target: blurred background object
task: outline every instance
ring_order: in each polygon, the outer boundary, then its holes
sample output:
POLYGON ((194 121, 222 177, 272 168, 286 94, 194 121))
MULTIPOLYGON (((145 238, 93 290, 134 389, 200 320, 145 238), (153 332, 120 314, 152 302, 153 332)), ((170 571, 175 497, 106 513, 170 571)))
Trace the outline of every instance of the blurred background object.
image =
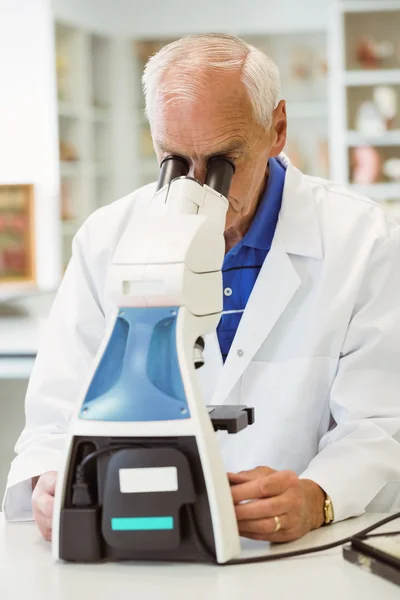
POLYGON ((379 202, 397 219, 400 215, 400 185, 397 177, 400 154, 400 119, 398 110, 400 89, 400 2, 396 0, 333 0, 331 4, 330 49, 329 55, 330 69, 329 100, 330 104, 329 127, 331 178, 352 186, 359 192, 379 202))
POLYGON ((7 413, 7 431, 0 427, 0 489, 12 454, 12 445, 22 425, 24 394, 44 323, 56 291, 71 256, 72 239, 81 225, 95 210, 156 179, 158 171, 140 83, 146 59, 167 43, 189 33, 217 31, 238 35, 270 55, 279 66, 282 79, 282 97, 286 99, 289 127, 286 151, 296 167, 315 176, 331 178, 375 199, 395 218, 400 220, 400 0, 280 0, 203 0, 202 5, 187 4, 184 11, 179 0, 105 0, 0 0, 0 408, 7 413))

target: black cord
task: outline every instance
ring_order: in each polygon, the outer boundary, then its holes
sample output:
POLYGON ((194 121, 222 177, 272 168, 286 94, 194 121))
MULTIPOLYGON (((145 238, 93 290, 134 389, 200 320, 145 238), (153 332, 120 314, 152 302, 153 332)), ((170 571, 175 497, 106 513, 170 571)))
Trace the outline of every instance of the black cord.
MULTIPOLYGON (((118 445, 109 445, 92 452, 85 457, 83 459, 77 467, 77 471, 76 474, 78 478, 78 472, 80 476, 84 476, 84 470, 87 464, 99 456, 109 452, 114 451, 128 449, 132 449, 133 447, 132 445, 124 444, 118 445)), ((138 447, 137 445, 134 447, 138 447)))
POLYGON ((400 536, 400 531, 395 531, 393 532, 386 532, 380 533, 370 534, 366 536, 362 539, 369 539, 373 538, 382 537, 382 536, 387 537, 400 536))
POLYGON ((96 458, 111 451, 117 450, 129 449, 133 447, 126 444, 120 445, 114 445, 116 446, 109 445, 92 452, 82 459, 80 463, 76 468, 76 472, 75 481, 73 485, 77 487, 82 485, 87 487, 87 483, 85 480, 85 469, 86 465, 96 458))
MULTIPOLYGON (((370 532, 386 524, 395 520, 400 519, 400 512, 392 515, 381 520, 356 534, 331 543, 310 548, 268 555, 260 555, 252 557, 240 559, 234 559, 222 564, 218 563, 214 554, 206 545, 198 528, 194 513, 193 507, 188 512, 194 535, 195 542, 198 548, 207 559, 214 564, 222 566, 226 566, 248 564, 264 562, 270 562, 286 558, 290 558, 326 551, 343 545, 350 542, 353 538, 362 539, 366 538, 370 532)), ((394 531, 391 535, 394 535, 394 531)))
MULTIPOLYGON (((134 446, 126 444, 120 444, 118 445, 109 445, 92 452, 82 459, 76 468, 75 479, 72 485, 72 495, 71 500, 72 506, 84 508, 92 506, 92 497, 89 486, 85 477, 85 466, 99 456, 114 451, 128 449, 130 449, 134 446)), ((137 444, 135 447, 139 447, 137 444)))

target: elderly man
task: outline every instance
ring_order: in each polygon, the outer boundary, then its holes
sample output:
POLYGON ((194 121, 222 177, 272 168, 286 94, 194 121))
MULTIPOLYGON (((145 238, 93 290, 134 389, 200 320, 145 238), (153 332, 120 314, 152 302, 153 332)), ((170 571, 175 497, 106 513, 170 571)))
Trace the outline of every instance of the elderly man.
MULTIPOLYGON (((207 398, 207 403, 244 403, 255 406, 256 424, 236 436, 222 436, 220 445, 230 481, 241 536, 281 542, 295 539, 323 524, 357 515, 368 509, 386 511, 400 507, 400 268, 400 230, 375 203, 324 180, 308 177, 297 171, 283 155, 287 127, 285 101, 279 99, 279 71, 268 57, 239 39, 224 35, 202 35, 186 37, 164 48, 148 62, 143 78, 148 116, 158 161, 170 154, 181 155, 192 165, 190 174, 202 183, 209 157, 222 154, 235 163, 236 169, 230 193, 225 233, 226 253, 223 266, 224 310, 217 331, 219 345, 212 360, 223 362, 221 375, 207 398)), ((66 430, 113 310, 105 286, 107 268, 129 217, 136 211, 145 211, 155 190, 152 184, 94 213, 75 236, 72 259, 52 309, 26 397, 26 426, 16 445, 17 456, 11 467, 4 505, 8 520, 31 518, 32 512, 44 537, 50 538, 54 488, 66 430)))

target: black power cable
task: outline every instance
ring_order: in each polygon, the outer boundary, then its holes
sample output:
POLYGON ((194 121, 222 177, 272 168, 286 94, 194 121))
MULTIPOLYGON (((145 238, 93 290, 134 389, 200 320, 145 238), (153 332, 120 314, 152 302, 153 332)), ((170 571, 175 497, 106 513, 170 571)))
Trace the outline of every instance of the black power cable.
MULTIPOLYGON (((291 558, 321 552, 326 551, 343 545, 350 542, 355 537, 362 539, 367 538, 369 533, 382 526, 395 520, 400 519, 400 512, 389 516, 379 521, 356 534, 331 543, 300 550, 291 551, 268 555, 260 555, 252 557, 240 559, 233 559, 225 563, 218 563, 214 554, 207 546, 204 541, 198 528, 192 506, 190 511, 188 511, 196 545, 203 555, 211 562, 216 565, 225 566, 239 565, 266 562, 271 562, 287 558, 291 558)), ((392 535, 399 532, 391 532, 392 535)))
MULTIPOLYGON (((87 482, 85 476, 85 469, 88 463, 89 463, 96 458, 106 453, 119 450, 132 449, 133 445, 123 444, 109 445, 92 452, 82 459, 82 460, 76 469, 75 480, 72 486, 73 493, 72 494, 72 505, 81 508, 87 507, 92 505, 92 500, 87 482)), ((144 446, 135 445, 136 448, 144 446)))

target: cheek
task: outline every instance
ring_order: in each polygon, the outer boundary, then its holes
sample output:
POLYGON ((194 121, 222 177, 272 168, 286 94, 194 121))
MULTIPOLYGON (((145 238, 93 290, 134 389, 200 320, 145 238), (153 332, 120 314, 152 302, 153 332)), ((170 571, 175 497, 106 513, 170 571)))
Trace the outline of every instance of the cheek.
POLYGON ((238 200, 248 198, 258 191, 261 183, 265 177, 267 158, 265 162, 261 161, 256 163, 255 162, 251 162, 245 165, 239 165, 233 178, 230 190, 230 196, 238 200))

